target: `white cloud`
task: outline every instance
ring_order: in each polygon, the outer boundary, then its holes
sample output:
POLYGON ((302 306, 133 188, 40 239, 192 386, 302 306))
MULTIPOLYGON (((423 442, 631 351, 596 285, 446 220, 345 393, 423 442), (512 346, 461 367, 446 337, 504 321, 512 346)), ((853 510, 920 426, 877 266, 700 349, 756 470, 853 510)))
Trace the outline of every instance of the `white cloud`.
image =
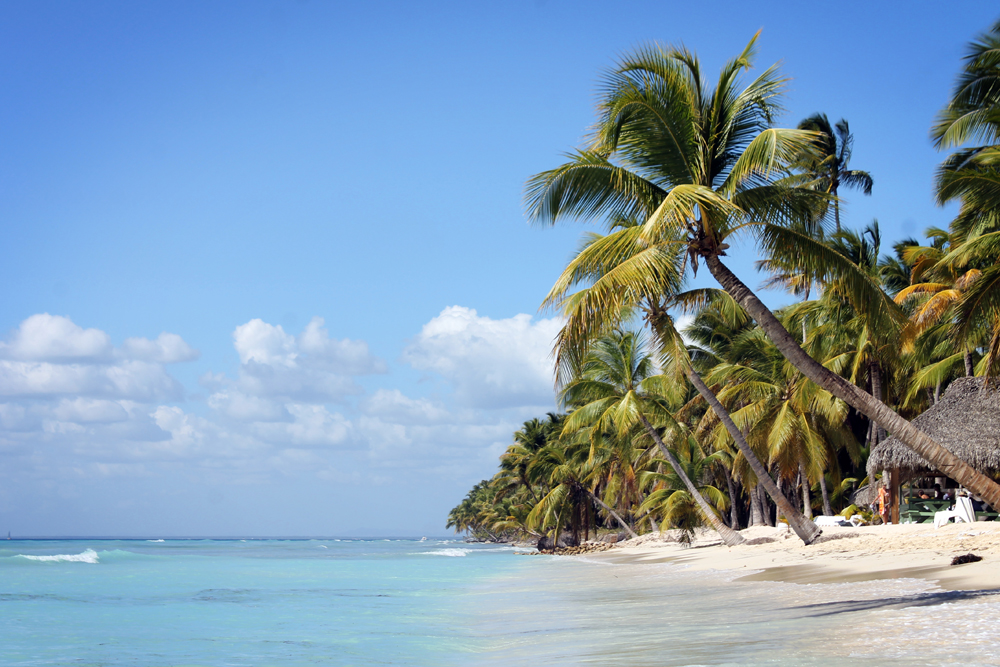
POLYGON ((137 361, 127 361, 114 364, 94 364, 35 362, 0 360, 0 395, 11 396, 51 396, 68 395, 139 400, 154 400, 179 399, 183 392, 181 385, 167 373, 161 364, 137 361))
POLYGON ((553 404, 553 362, 551 356, 552 344, 561 324, 557 319, 534 320, 524 313, 501 321, 479 316, 475 310, 453 305, 445 309, 423 327, 421 332, 404 350, 401 359, 419 370, 436 372, 454 386, 456 398, 464 405, 490 409, 532 405, 541 406, 553 404))
POLYGON ((197 359, 200 355, 198 351, 193 349, 179 335, 163 332, 154 340, 143 338, 130 338, 126 339, 118 352, 120 356, 124 358, 166 364, 190 361, 197 359))
MULTIPOLYGON (((330 339, 322 318, 315 317, 298 338, 286 333, 280 325, 272 325, 257 318, 237 327, 233 334, 234 344, 241 361, 239 376, 234 385, 246 396, 271 397, 297 402, 321 403, 330 401, 339 402, 347 396, 362 393, 361 387, 353 379, 358 375, 386 372, 385 362, 369 353, 367 343, 360 341, 330 339)), ((218 386, 218 378, 214 376, 202 376, 205 383, 218 386)))
POLYGON ((291 416, 283 405, 277 402, 256 396, 249 396, 237 390, 231 390, 227 389, 216 393, 209 397, 208 404, 211 408, 235 420, 243 422, 273 421, 286 420, 291 416))
POLYGON ((107 400, 78 397, 74 399, 63 399, 55 406, 54 413, 57 419, 79 423, 106 423, 126 421, 129 417, 129 412, 120 402, 107 400))
POLYGON ((196 359, 199 354, 177 334, 164 333, 153 339, 129 337, 117 348, 103 331, 79 327, 67 318, 41 314, 27 319, 0 346, 0 453, 17 459, 39 479, 50 479, 57 469, 81 476, 126 474, 129 469, 156 476, 170 470, 194 478, 255 483, 284 474, 309 474, 322 479, 379 479, 386 483, 415 471, 445 478, 491 468, 524 411, 552 404, 550 345, 559 325, 556 320, 533 320, 527 314, 499 321, 479 316, 474 310, 453 306, 430 321, 404 351, 403 359, 419 369, 436 374, 454 391, 428 397, 412 397, 391 384, 365 395, 357 377, 388 371, 385 362, 373 355, 364 341, 332 338, 322 318, 313 318, 298 335, 257 318, 234 328, 231 339, 241 362, 235 376, 208 370, 198 379, 209 395, 205 403, 182 404, 183 387, 169 374, 167 364, 196 359))
POLYGON ((242 364, 254 363, 273 366, 292 366, 297 355, 295 351, 295 338, 285 333, 281 325, 273 326, 259 319, 253 319, 245 324, 237 326, 233 334, 234 346, 238 353, 242 364))
POLYGON ((191 415, 186 415, 181 408, 174 406, 159 406, 150 414, 159 427, 172 435, 175 440, 184 442, 189 444, 201 439, 201 435, 194 422, 191 415))
POLYGON ((179 399, 183 392, 181 385, 166 372, 164 364, 194 359, 198 354, 177 334, 163 333, 154 341, 143 338, 128 338, 120 348, 115 348, 106 333, 97 329, 83 329, 65 317, 41 313, 26 318, 5 342, 0 342, 0 395, 12 397, 69 397, 136 400, 141 401, 179 399))
POLYGON ((437 423, 454 418, 441 403, 425 399, 414 399, 406 396, 397 389, 377 389, 373 395, 363 400, 360 406, 366 415, 374 418, 391 421, 402 424, 421 424, 437 423))
POLYGON ((353 428, 351 422, 338 413, 331 413, 322 405, 304 405, 290 404, 286 406, 293 419, 289 422, 255 423, 253 432, 263 440, 277 445, 286 446, 292 445, 306 447, 337 447, 351 445, 353 428))
POLYGON ((328 331, 324 326, 325 320, 320 317, 314 317, 298 338, 298 349, 308 355, 313 364, 320 365, 328 371, 337 373, 355 375, 378 374, 388 372, 384 361, 370 354, 367 343, 363 341, 342 340, 330 339, 328 331))
POLYGON ((69 318, 42 313, 31 316, 23 321, 8 342, 0 343, 0 356, 10 359, 16 359, 32 361, 98 361, 108 359, 111 355, 113 348, 109 337, 105 332, 95 329, 84 329, 72 322, 69 318))

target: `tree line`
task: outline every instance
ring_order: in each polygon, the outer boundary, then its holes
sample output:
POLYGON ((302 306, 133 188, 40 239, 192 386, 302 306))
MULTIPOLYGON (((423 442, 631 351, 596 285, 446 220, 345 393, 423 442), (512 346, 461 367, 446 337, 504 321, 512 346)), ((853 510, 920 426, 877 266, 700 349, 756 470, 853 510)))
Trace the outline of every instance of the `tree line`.
POLYGON ((931 127, 931 140, 947 154, 935 177, 935 196, 941 205, 957 201, 960 210, 947 229, 926 229, 926 241, 906 239, 884 249, 877 221, 854 230, 841 226, 840 191, 845 187, 871 194, 874 177, 850 166, 853 138, 848 124, 817 113, 791 129, 773 126, 786 82, 775 65, 752 75, 757 36, 710 81, 695 54, 681 47, 647 45, 626 54, 601 80, 597 121, 584 147, 568 155, 564 164, 530 178, 525 191, 529 218, 542 226, 574 220, 599 222, 604 233, 589 233, 542 303, 566 318, 555 344, 556 382, 561 413, 525 423, 501 458, 499 473, 477 485, 449 516, 449 526, 489 540, 568 532, 580 537, 601 526, 618 526, 630 532, 711 525, 728 545, 742 542, 738 529, 783 518, 807 545, 821 533, 811 517, 843 511, 870 449, 890 434, 994 507, 1000 506, 1000 487, 987 471, 977 471, 908 421, 935 403, 953 378, 976 375, 993 382, 1000 368, 1000 21, 970 44, 950 99, 931 127), (727 249, 739 242, 754 244, 770 286, 781 286, 802 300, 773 311, 727 266, 727 249), (700 267, 708 269, 718 288, 688 288, 700 267), (680 315, 694 318, 681 332, 675 324, 680 315))

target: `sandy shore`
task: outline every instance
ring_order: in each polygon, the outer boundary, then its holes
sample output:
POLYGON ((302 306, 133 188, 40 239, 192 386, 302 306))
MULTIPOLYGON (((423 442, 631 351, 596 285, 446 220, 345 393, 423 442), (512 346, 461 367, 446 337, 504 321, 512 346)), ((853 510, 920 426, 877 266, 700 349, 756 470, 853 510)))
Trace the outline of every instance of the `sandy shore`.
POLYGON ((776 528, 753 528, 742 531, 746 544, 728 548, 712 532, 700 533, 690 547, 680 546, 670 534, 664 537, 648 535, 621 543, 618 548, 586 557, 610 562, 670 562, 697 571, 747 571, 746 580, 779 581, 794 583, 833 583, 898 578, 920 578, 935 582, 943 588, 951 590, 1000 589, 1000 522, 980 522, 973 524, 949 524, 936 530, 932 524, 915 524, 861 527, 824 527, 824 533, 814 544, 806 546, 792 533, 776 528), (953 557, 970 553, 983 557, 980 562, 954 566, 950 564, 953 557))

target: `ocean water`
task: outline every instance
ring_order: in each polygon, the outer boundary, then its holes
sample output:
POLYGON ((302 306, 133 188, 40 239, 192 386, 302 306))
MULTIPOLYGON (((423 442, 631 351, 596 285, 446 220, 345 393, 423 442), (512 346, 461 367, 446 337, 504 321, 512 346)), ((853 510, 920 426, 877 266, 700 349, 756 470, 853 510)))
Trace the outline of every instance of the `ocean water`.
POLYGON ((0 665, 158 666, 369 665, 871 665, 1000 665, 1000 597, 992 592, 952 593, 917 579, 810 585, 739 580, 731 573, 692 573, 675 564, 617 564, 583 558, 522 557, 509 547, 467 544, 454 540, 126 540, 6 541, 0 544, 0 665))

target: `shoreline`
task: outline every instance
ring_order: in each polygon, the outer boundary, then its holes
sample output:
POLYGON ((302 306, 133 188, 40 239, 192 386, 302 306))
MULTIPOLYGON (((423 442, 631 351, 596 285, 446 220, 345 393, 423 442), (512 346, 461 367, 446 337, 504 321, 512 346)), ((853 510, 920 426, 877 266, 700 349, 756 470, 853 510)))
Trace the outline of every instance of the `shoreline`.
POLYGON ((731 547, 724 546, 713 531, 699 531, 690 546, 682 546, 669 531, 661 535, 645 535, 618 544, 610 550, 583 554, 589 560, 612 563, 671 563, 692 571, 715 571, 733 574, 741 581, 766 581, 805 584, 862 582, 884 579, 925 579, 949 591, 978 591, 1000 589, 1000 522, 978 522, 974 524, 948 524, 936 530, 932 524, 912 524, 851 527, 824 527, 822 536, 808 547, 792 532, 780 528, 756 527, 740 531, 748 543, 731 547), (952 566, 952 558, 970 553, 982 557, 982 561, 952 566))

